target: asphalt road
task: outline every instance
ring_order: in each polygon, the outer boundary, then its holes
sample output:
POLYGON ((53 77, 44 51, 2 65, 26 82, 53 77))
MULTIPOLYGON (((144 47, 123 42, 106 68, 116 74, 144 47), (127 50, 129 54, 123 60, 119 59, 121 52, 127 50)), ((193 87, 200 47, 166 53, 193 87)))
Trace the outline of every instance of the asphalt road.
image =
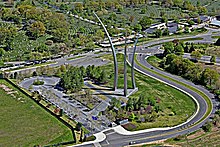
MULTIPOLYGON (((203 97, 198 94, 190 89, 166 79, 162 77, 148 71, 141 67, 136 64, 135 63, 135 68, 150 76, 158 79, 178 88, 179 89, 186 92, 195 98, 198 103, 199 108, 198 111, 193 118, 186 123, 175 128, 169 129, 170 130, 158 131, 153 131, 145 133, 141 133, 133 135, 124 135, 116 133, 113 129, 105 132, 103 133, 106 135, 106 139, 98 144, 98 145, 94 144, 94 145, 99 146, 99 145, 103 146, 113 147, 128 146, 131 141, 135 141, 135 144, 145 143, 160 140, 166 139, 180 135, 186 134, 194 131, 198 129, 207 121, 208 117, 204 120, 199 123, 196 124, 205 114, 207 110, 207 104, 203 97)), ((212 94, 207 90, 203 87, 199 85, 195 85, 195 84, 182 78, 154 68, 148 63, 147 62, 145 58, 150 54, 151 55, 161 51, 159 49, 160 45, 156 45, 156 44, 160 44, 166 42, 171 41, 175 38, 171 38, 173 39, 159 40, 155 41, 145 44, 141 47, 137 47, 137 52, 139 55, 137 56, 137 60, 143 65, 148 68, 153 68, 153 70, 157 72, 179 81, 180 81, 197 89, 204 92, 209 98, 213 100, 214 99, 214 95, 212 94)), ((179 38, 179 39, 196 38, 200 37, 204 39, 201 40, 196 40, 197 43, 213 43, 216 39, 211 38, 212 32, 216 31, 211 29, 205 34, 204 34, 188 37, 179 38)), ((129 62, 131 62, 131 54, 129 54, 128 57, 129 62)), ((132 53, 132 48, 130 48, 129 50, 128 48, 128 53, 132 53)), ((90 146, 93 144, 89 144, 87 145, 81 145, 84 146, 90 146)), ((204 57, 205 60, 208 60, 207 57, 204 57)), ((214 110, 214 108, 212 112, 213 114, 214 110)))
MULTIPOLYGON (((114 147, 124 146, 129 144, 129 142, 134 141, 138 144, 139 143, 144 143, 159 140, 170 138, 179 135, 185 134, 196 130, 201 127, 208 118, 195 126, 191 127, 191 125, 200 120, 204 115, 206 113, 207 107, 206 101, 198 94, 191 90, 178 84, 152 73, 135 64, 135 68, 143 72, 143 73, 158 79, 176 87, 188 93, 194 97, 198 102, 199 106, 199 110, 195 117, 186 123, 178 127, 167 130, 161 131, 153 131, 145 133, 141 133, 133 135, 122 135, 117 133, 112 130, 105 132, 106 136, 106 139, 100 143, 101 146, 105 146, 114 147)), ((149 54, 153 54, 159 51, 159 45, 157 46, 156 44, 160 44, 166 42, 171 41, 175 38, 170 38, 172 39, 167 39, 163 40, 161 39, 147 43, 142 46, 137 48, 137 53, 140 53, 137 57, 138 61, 147 68, 151 68, 152 66, 146 62, 145 57, 149 54), (155 44, 156 46, 150 47, 155 44)), ((91 61, 91 58, 98 59, 96 56, 100 56, 93 53, 89 53, 84 57, 71 60, 67 60, 68 57, 61 58, 56 60, 57 62, 56 64, 52 64, 49 66, 56 66, 64 64, 69 64, 73 61, 72 65, 86 65, 87 63, 91 65, 92 62, 95 64, 99 65, 99 63, 105 64, 102 59, 91 61)), ((194 87, 203 92, 211 99, 214 97, 213 94, 209 93, 204 87, 194 84, 189 81, 185 80, 182 78, 162 71, 154 68, 156 72, 166 75, 172 78, 194 87)), ((183 37, 178 39, 197 38, 202 36, 203 40, 196 40, 200 42, 200 43, 205 42, 213 42, 213 39, 210 37, 215 30, 209 30, 207 33, 199 35, 188 37, 183 37)), ((131 52, 132 50, 128 48, 128 53, 131 52)), ((131 55, 129 55, 129 61, 131 61, 131 55)), ((85 145, 86 146, 93 146, 93 144, 85 145)))

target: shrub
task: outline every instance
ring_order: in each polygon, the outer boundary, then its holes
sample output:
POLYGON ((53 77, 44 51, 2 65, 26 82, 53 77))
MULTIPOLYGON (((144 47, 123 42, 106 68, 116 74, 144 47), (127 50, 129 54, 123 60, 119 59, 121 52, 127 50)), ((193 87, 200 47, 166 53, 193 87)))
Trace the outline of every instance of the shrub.
POLYGON ((44 81, 41 81, 38 79, 34 81, 33 84, 34 85, 43 85, 44 83, 44 81))

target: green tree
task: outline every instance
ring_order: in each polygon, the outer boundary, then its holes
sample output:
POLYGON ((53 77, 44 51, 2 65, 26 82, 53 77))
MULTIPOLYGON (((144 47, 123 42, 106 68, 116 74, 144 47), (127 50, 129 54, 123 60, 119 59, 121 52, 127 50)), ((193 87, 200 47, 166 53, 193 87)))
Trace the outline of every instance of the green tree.
POLYGON ((179 44, 175 46, 174 49, 175 53, 179 55, 182 55, 184 53, 184 49, 181 44, 179 44))
POLYGON ((2 48, 0 48, 0 57, 1 57, 5 54, 5 50, 2 48))
POLYGON ((212 63, 216 63, 216 56, 214 54, 210 59, 211 64, 212 63))
POLYGON ((197 61, 202 57, 202 54, 198 51, 193 51, 190 56, 192 56, 190 57, 197 61))
POLYGON ((121 104, 120 100, 116 99, 117 98, 112 98, 110 103, 113 108, 116 107, 114 108, 120 109, 121 108, 121 104))
POLYGON ((80 131, 82 127, 82 125, 79 121, 76 125, 75 129, 77 130, 75 131, 80 131))
POLYGON ((161 20, 163 23, 167 23, 168 21, 168 20, 167 16, 163 15, 161 20))
POLYGON ((165 28, 163 32, 163 35, 166 35, 164 36, 169 35, 169 29, 167 28, 165 28))
POLYGON ((104 39, 105 35, 103 31, 99 29, 99 30, 96 31, 95 35, 95 39, 99 40, 97 41, 102 41, 104 39))
POLYGON ((136 24, 134 27, 134 31, 139 32, 142 30, 142 26, 140 24, 136 24))
POLYGON ((82 3, 81 2, 78 2, 74 3, 74 9, 78 12, 82 12, 84 8, 82 3))
POLYGON ((173 53, 174 51, 174 46, 172 42, 167 42, 163 44, 164 51, 163 55, 166 56, 169 54, 173 53))
POLYGON ((108 78, 107 74, 105 70, 102 70, 101 74, 100 72, 99 82, 102 83, 106 83, 108 79, 108 78))
POLYGON ((157 38, 160 38, 162 35, 162 31, 159 29, 157 29, 154 33, 157 38))
POLYGON ((207 122, 204 126, 203 124, 203 127, 202 127, 205 132, 211 132, 212 126, 213 126, 211 122, 207 122))
POLYGON ((37 21, 33 23, 29 26, 28 30, 30 31, 32 37, 37 38, 42 35, 45 34, 46 29, 43 23, 39 21, 37 21))
POLYGON ((144 16, 139 20, 139 24, 143 27, 141 28, 145 29, 153 23, 153 20, 150 18, 146 16, 144 16))
POLYGON ((212 87, 210 86, 214 85, 217 80, 218 80, 219 76, 218 72, 215 70, 208 68, 206 68, 202 73, 201 75, 201 79, 202 83, 206 85, 212 87))

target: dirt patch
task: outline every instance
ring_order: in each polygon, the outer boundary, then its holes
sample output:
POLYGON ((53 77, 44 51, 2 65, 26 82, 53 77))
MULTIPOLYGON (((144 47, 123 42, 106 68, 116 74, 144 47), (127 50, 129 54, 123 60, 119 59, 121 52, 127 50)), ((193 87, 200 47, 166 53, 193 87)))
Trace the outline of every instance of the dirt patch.
POLYGON ((188 136, 187 138, 190 139, 194 139, 206 133, 202 130, 201 130, 197 131, 197 132, 193 134, 188 136))

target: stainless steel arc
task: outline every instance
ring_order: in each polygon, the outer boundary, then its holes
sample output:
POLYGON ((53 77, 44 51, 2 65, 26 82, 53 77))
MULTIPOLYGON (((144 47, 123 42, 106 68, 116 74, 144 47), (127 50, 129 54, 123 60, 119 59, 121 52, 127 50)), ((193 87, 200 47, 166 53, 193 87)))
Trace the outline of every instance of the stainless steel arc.
POLYGON ((116 52, 114 46, 112 42, 112 40, 105 26, 95 12, 93 12, 96 17, 99 21, 105 32, 108 38, 109 42, 110 43, 113 56, 114 62, 114 85, 113 89, 116 90, 117 89, 118 77, 118 65, 117 61, 116 52))

